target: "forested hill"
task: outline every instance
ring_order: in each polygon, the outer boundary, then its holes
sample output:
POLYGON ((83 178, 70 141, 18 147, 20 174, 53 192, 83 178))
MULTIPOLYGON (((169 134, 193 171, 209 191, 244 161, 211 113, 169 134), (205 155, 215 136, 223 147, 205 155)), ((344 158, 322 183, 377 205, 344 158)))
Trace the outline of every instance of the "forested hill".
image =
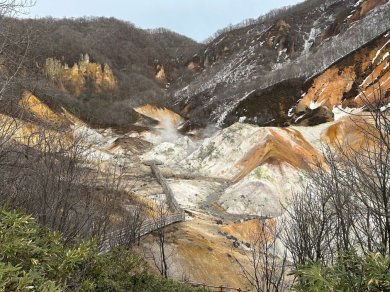
MULTIPOLYGON (((18 54, 20 59, 26 51, 27 57, 23 62, 24 70, 20 71, 18 86, 25 90, 30 90, 49 103, 64 105, 91 123, 103 126, 125 125, 135 120, 132 107, 149 102, 162 103, 168 83, 173 81, 177 76, 182 74, 184 63, 202 46, 191 39, 165 29, 143 30, 130 23, 112 18, 98 18, 58 19, 49 18, 37 19, 3 19, 2 23, 11 38, 15 38, 15 42, 9 42, 9 55, 18 54), (18 36, 24 36, 22 44, 18 36)), ((4 64, 9 68, 13 64, 4 64)), ((18 96, 20 91, 16 90, 18 96)))
MULTIPOLYGON (((304 106, 297 106, 302 96, 318 77, 333 65, 341 69, 362 62, 370 62, 362 57, 385 47, 381 52, 385 54, 388 49, 386 42, 390 25, 390 6, 388 0, 308 0, 291 7, 275 10, 255 20, 246 20, 242 24, 221 30, 205 44, 199 44, 188 38, 165 29, 141 30, 130 23, 110 18, 51 19, 3 19, 2 23, 10 37, 24 35, 23 42, 11 43, 8 49, 13 61, 16 55, 23 59, 23 67, 10 93, 17 99, 23 91, 31 91, 51 106, 63 106, 95 127, 122 127, 134 122, 139 118, 132 108, 147 103, 166 106, 173 109, 188 120, 184 130, 206 125, 211 123, 226 126, 240 120, 261 125, 283 126, 295 123, 296 118, 316 115, 314 123, 332 120, 332 108, 310 107, 310 101, 317 106, 317 98, 312 99, 304 106), (359 50, 363 52, 352 57, 346 58, 359 50)), ((375 70, 375 65, 362 68, 356 67, 346 72, 348 78, 353 79, 354 85, 345 85, 334 99, 341 102, 345 96, 352 97, 356 94, 357 86, 375 70)), ((13 68, 6 60, 1 71, 15 71, 3 68, 13 68)), ((338 80, 331 73, 327 79, 338 80)), ((379 77, 387 76, 384 70, 379 77)), ((338 78, 345 79, 341 73, 338 78)))

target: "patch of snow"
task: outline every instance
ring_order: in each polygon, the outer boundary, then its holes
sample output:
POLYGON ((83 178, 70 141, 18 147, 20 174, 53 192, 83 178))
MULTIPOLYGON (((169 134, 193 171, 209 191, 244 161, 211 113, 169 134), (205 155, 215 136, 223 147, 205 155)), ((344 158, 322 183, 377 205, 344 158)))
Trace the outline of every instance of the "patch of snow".
POLYGON ((380 109, 382 112, 388 109, 389 107, 390 109, 390 103, 389 103, 386 105, 381 107, 380 109))
MULTIPOLYGON (((316 109, 320 107, 324 104, 325 100, 321 102, 315 101, 316 102, 312 101, 311 102, 309 106, 310 109, 312 110, 316 109)), ((323 92, 325 88, 323 88, 321 93, 320 92, 320 96, 322 92, 323 92)))
POLYGON ((246 116, 242 116, 244 117, 240 117, 239 120, 240 123, 244 123, 247 118, 246 116))
POLYGON ((219 41, 214 44, 214 46, 216 46, 220 44, 225 38, 226 37, 222 37, 219 41))
POLYGON ((294 107, 293 107, 289 109, 288 113, 288 117, 292 117, 294 115, 294 111, 295 111, 294 107))
POLYGON ((366 83, 371 76, 372 79, 372 74, 368 75, 362 82, 359 86, 360 87, 362 87, 365 83, 366 85, 366 83))
POLYGON ((390 52, 386 52, 382 58, 381 62, 379 63, 382 63, 385 59, 389 57, 390 53, 390 52))
MULTIPOLYGON (((381 82, 382 87, 383 86, 389 82, 390 81, 390 77, 388 77, 385 81, 381 82)), ((366 99, 367 98, 374 94, 375 94, 376 91, 375 90, 365 96, 364 98, 366 99)), ((355 98, 356 101, 359 98, 361 98, 362 94, 363 93, 359 93, 355 98)))
POLYGON ((363 108, 348 108, 350 107, 343 108, 340 106, 334 106, 333 110, 332 111, 334 115, 334 120, 337 121, 346 116, 353 115, 360 113, 363 111, 363 108))
POLYGON ((360 0, 354 4, 354 7, 357 7, 364 2, 364 0, 360 0))
POLYGON ((372 61, 372 63, 373 65, 375 61, 378 57, 382 51, 390 42, 390 40, 388 40, 385 44, 384 46, 383 46, 379 49, 378 50, 372 61))
POLYGON ((305 39, 305 41, 303 53, 304 53, 308 52, 310 48, 321 31, 320 29, 313 27, 311 30, 307 39, 305 39))
POLYGON ((285 49, 279 51, 278 54, 279 57, 283 54, 287 53, 287 48, 283 48, 285 49))
POLYGON ((304 114, 303 114, 296 118, 294 122, 297 123, 298 122, 306 116, 305 112, 304 114))
POLYGON ((284 68, 283 67, 283 64, 281 63, 275 63, 272 67, 272 68, 274 71, 280 69, 284 68))

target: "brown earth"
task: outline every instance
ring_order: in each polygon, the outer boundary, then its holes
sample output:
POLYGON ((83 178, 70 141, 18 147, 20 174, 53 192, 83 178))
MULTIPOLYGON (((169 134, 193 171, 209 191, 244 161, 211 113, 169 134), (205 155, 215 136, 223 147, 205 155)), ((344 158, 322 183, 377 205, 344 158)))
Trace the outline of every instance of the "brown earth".
POLYGON ((290 128, 267 128, 268 130, 265 134, 259 131, 259 141, 263 141, 255 146, 237 163, 242 170, 234 177, 233 181, 239 181, 257 167, 268 162, 274 164, 287 163, 298 169, 309 170, 321 160, 321 153, 309 143, 298 130, 290 128))
POLYGON ((305 120, 315 108, 324 107, 330 111, 336 106, 340 106, 354 108, 358 108, 370 103, 375 103, 378 98, 378 89, 384 93, 388 92, 390 88, 390 66, 389 62, 390 42, 390 34, 388 33, 363 48, 358 50, 329 68, 314 78, 308 83, 306 92, 298 102, 295 107, 295 114, 289 119, 294 123, 305 125, 305 120), (297 119, 300 116, 305 116, 305 118, 297 119))
POLYGON ((158 107, 151 105, 148 104, 143 106, 133 109, 140 114, 158 122, 159 122, 158 128, 159 127, 169 126, 166 124, 169 124, 175 127, 178 127, 184 120, 181 116, 170 110, 164 107, 158 107))

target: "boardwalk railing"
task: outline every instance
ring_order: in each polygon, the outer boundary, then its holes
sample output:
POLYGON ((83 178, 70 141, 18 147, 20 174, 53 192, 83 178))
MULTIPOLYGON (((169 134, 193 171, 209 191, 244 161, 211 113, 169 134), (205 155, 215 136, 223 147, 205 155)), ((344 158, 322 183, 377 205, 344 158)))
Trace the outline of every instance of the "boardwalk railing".
POLYGON ((130 240, 135 241, 141 237, 153 232, 154 231, 163 228, 172 224, 181 222, 185 221, 185 212, 176 213, 157 220, 149 219, 144 221, 143 223, 134 234, 128 234, 132 232, 130 232, 125 228, 120 229, 112 232, 106 236, 106 239, 102 241, 101 248, 102 251, 109 251, 109 250, 130 238, 130 240))
POLYGON ((117 246, 129 239, 134 241, 158 229, 163 228, 172 224, 181 222, 185 221, 185 213, 178 203, 174 197, 173 193, 166 180, 161 173, 157 165, 161 164, 161 162, 155 161, 148 161, 143 164, 150 166, 153 174, 156 178, 159 183, 162 187, 163 191, 166 195, 167 203, 170 209, 173 214, 164 216, 158 219, 148 219, 144 221, 141 225, 136 231, 132 230, 128 230, 132 228, 122 228, 112 232, 105 236, 105 239, 102 241, 101 248, 102 251, 107 251, 111 249, 115 246, 117 246))

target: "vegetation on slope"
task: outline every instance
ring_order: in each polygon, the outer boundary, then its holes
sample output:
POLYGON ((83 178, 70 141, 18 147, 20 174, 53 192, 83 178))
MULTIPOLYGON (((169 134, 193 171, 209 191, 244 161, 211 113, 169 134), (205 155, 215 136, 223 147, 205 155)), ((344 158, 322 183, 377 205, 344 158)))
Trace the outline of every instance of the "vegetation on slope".
POLYGON ((317 262, 313 262, 301 267, 295 271, 295 275, 299 280, 294 287, 296 291, 385 291, 390 291, 390 257, 381 255, 380 253, 370 253, 362 255, 352 253, 340 255, 333 265, 324 266, 317 262))
POLYGON ((130 23, 111 18, 102 18, 56 19, 51 18, 37 19, 2 18, 1 22, 4 34, 0 36, 0 40, 7 41, 7 46, 3 53, 7 56, 0 69, 0 73, 11 75, 15 70, 16 57, 22 66, 12 84, 8 84, 8 95, 17 99, 23 91, 30 90, 37 96, 54 105, 62 105, 85 120, 100 127, 111 126, 123 126, 134 122, 137 116, 131 108, 147 103, 163 104, 166 86, 186 70, 184 63, 200 46, 195 41, 165 29, 149 31, 140 29, 130 23), (156 78, 162 68, 163 81, 156 78), (86 53, 90 66, 85 64, 86 53), (74 70, 76 65, 79 70, 74 70))
POLYGON ((0 211, 0 291, 62 291, 66 290, 89 291, 202 291, 158 277, 149 272, 143 259, 128 250, 118 249, 105 253, 100 253, 97 244, 93 241, 81 241, 65 247, 62 237, 59 233, 50 231, 38 224, 32 217, 17 211, 10 211, 2 207, 0 211))

